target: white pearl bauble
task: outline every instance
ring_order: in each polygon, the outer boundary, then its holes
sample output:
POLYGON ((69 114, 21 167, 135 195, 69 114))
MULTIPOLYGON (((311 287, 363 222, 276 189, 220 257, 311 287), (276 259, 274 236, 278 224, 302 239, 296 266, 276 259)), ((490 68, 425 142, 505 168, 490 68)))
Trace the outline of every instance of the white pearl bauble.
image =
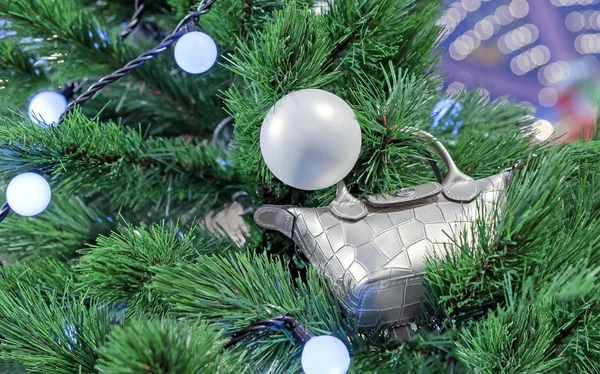
POLYGON ((28 113, 30 120, 38 124, 43 127, 56 124, 60 119, 61 115, 65 112, 68 106, 68 102, 65 96, 58 92, 52 91, 42 91, 33 96, 29 104, 28 113))
POLYGON ((6 199, 12 211, 22 216, 34 216, 40 213, 46 209, 51 199, 51 190, 47 181, 41 176, 35 173, 28 172, 18 175, 11 180, 6 191, 6 199))
POLYGON ((174 50, 174 55, 176 62, 181 69, 191 74, 198 74, 206 72, 213 66, 217 59, 218 55, 216 44, 210 36, 204 33, 197 31, 192 31, 182 36, 177 43, 174 50))
POLYGON ((305 374, 344 374, 348 371, 350 364, 350 356, 347 347, 338 339, 332 336, 323 335, 314 337, 308 340, 304 347, 301 358, 302 367, 305 374))
POLYGON ((339 182, 351 171, 359 157, 361 145, 361 131, 352 109, 344 100, 329 92, 318 89, 303 89, 289 94, 280 99, 269 111, 262 125, 260 135, 260 147, 265 162, 272 173, 284 183, 295 188, 305 190, 316 190, 326 188, 339 182))

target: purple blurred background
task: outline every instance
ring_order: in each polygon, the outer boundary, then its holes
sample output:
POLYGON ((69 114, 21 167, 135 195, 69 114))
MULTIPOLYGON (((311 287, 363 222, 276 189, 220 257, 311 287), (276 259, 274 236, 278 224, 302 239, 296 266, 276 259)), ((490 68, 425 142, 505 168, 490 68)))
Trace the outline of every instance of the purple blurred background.
POLYGON ((494 99, 506 95, 519 102, 526 102, 536 107, 536 116, 547 120, 564 131, 589 128, 595 121, 600 94, 600 65, 598 59, 600 52, 600 0, 448 0, 439 23, 446 28, 442 44, 445 50, 443 54, 443 70, 448 74, 444 89, 450 92, 481 87, 494 99))

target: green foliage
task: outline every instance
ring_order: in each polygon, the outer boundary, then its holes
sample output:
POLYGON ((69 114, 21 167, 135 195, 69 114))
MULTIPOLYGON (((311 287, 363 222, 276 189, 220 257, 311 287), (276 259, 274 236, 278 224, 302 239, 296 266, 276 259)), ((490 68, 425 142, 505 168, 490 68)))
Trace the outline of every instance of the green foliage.
POLYGON ((414 136, 409 128, 422 128, 426 126, 435 97, 431 95, 428 81, 401 71, 397 74, 390 65, 390 71, 384 71, 386 88, 382 91, 380 82, 370 78, 363 78, 360 90, 355 92, 355 101, 361 103, 356 109, 357 119, 361 125, 363 140, 361 154, 357 167, 349 179, 354 181, 361 194, 369 194, 387 192, 402 186, 410 186, 423 183, 431 179, 431 175, 423 173, 422 165, 418 161, 430 155, 432 151, 424 144, 414 141, 414 136))
MULTIPOLYGON (((243 328, 257 320, 289 313, 307 326, 316 333, 333 333, 348 344, 352 343, 359 345, 363 344, 362 337, 358 335, 354 321, 343 318, 340 308, 323 280, 312 270, 307 271, 306 282, 299 278, 294 280, 287 269, 287 264, 276 258, 271 259, 266 254, 258 255, 239 253, 223 256, 202 256, 193 264, 184 264, 174 267, 152 267, 156 274, 150 287, 169 303, 173 317, 180 319, 194 320, 200 315, 220 327, 232 332, 243 328)), ((240 352, 248 350, 247 361, 252 362, 256 372, 269 369, 279 373, 287 373, 298 372, 299 347, 294 346, 287 331, 288 336, 267 335, 257 340, 238 345, 234 350, 240 352)))
POLYGON ((78 58, 91 58, 96 64, 109 63, 114 51, 108 42, 106 32, 101 28, 101 24, 92 14, 86 13, 80 1, 72 0, 63 0, 56 2, 50 2, 43 0, 1 0, 0 5, 0 17, 10 19, 12 28, 18 32, 23 31, 36 36, 48 36, 55 40, 53 48, 49 53, 57 53, 64 58, 68 58, 73 61, 78 58))
MULTIPOLYGON (((600 368, 594 359, 599 354, 594 342, 596 335, 593 328, 592 332, 576 331, 574 344, 568 341, 570 334, 579 329, 581 323, 598 311, 598 268, 592 269, 586 266, 585 261, 581 261, 575 266, 559 269, 540 291, 531 287, 536 283, 533 277, 526 282, 521 297, 511 297, 508 306, 490 313, 485 320, 464 330, 458 346, 458 355, 471 367, 483 373, 516 372, 565 372, 578 368, 577 372, 597 372, 600 368), (590 344, 578 354, 576 351, 582 348, 579 344, 584 341, 590 344), (582 358, 583 351, 587 355, 582 358)), ((512 288, 509 283, 507 288, 509 293, 512 288)), ((589 324, 594 326, 597 322, 589 324)))
MULTIPOLYGON (((7 96, 5 105, 14 105, 20 101, 25 101, 28 95, 34 90, 40 89, 48 84, 48 78, 42 68, 34 66, 35 62, 34 56, 10 39, 0 39, 0 73, 2 78, 0 78, 0 92, 3 92, 3 96, 7 96)), ((0 112, 7 114, 3 108, 0 112)))
POLYGON ((597 165, 588 165, 576 150, 587 148, 594 149, 596 145, 590 142, 541 149, 537 157, 530 159, 524 170, 517 175, 494 230, 483 221, 471 234, 479 244, 474 247, 458 243, 458 251, 442 261, 430 261, 426 278, 432 290, 430 294, 438 320, 444 327, 460 326, 471 320, 469 327, 462 333, 459 345, 461 359, 473 368, 485 373, 508 372, 545 372, 558 370, 559 366, 568 371, 577 368, 576 372, 594 372, 600 369, 591 358, 600 352, 596 344, 598 321, 596 317, 599 303, 595 270, 600 264, 600 227, 596 208, 600 202, 597 165), (482 318, 486 309, 491 309, 483 321, 476 323, 471 321, 482 318), (512 294, 526 294, 516 299, 512 294))
POLYGON ((97 367, 100 372, 110 374, 152 373, 161 374, 202 373, 240 373, 241 367, 230 355, 223 351, 221 341, 223 336, 205 323, 182 324, 169 321, 149 320, 151 321, 134 321, 128 327, 116 327, 108 337, 108 341, 100 350, 100 356, 97 367))
MULTIPOLYGON (((486 137, 492 134, 513 134, 515 130, 521 126, 530 124, 531 120, 527 120, 532 113, 533 108, 527 106, 510 104, 507 98, 502 98, 490 101, 489 97, 476 90, 477 91, 462 91, 458 94, 448 95, 447 98, 455 100, 459 103, 462 108, 455 121, 461 123, 461 128, 475 131, 478 136, 478 140, 485 140, 486 137)), ((433 129, 436 133, 443 137, 444 133, 443 129, 433 129)), ((441 120, 441 122, 451 119, 450 111, 441 120)), ((445 130, 448 132, 453 128, 445 130)))
POLYGON ((565 195, 567 191, 562 183, 561 179, 553 178, 554 175, 568 175, 575 168, 567 157, 567 150, 551 152, 538 159, 530 159, 524 170, 518 174, 512 185, 504 208, 495 229, 483 220, 478 221, 471 232, 464 233, 456 244, 458 250, 441 261, 429 261, 427 268, 426 280, 436 294, 434 303, 439 305, 445 316, 439 318, 452 326, 455 322, 481 315, 483 309, 503 300, 505 277, 511 276, 515 269, 519 269, 518 274, 524 275, 525 266, 531 261, 536 262, 545 257, 540 253, 548 242, 554 239, 561 217, 553 212, 561 209, 562 203, 560 197, 565 195), (477 243, 474 247, 470 245, 469 241, 477 243), (553 165, 546 168, 538 165, 553 165))
POLYGON ((172 11, 175 15, 178 18, 182 18, 189 13, 191 9, 193 4, 195 3, 195 0, 167 0, 168 3, 172 9, 172 11))
POLYGON ((552 358, 548 348, 552 343, 556 332, 556 327, 552 322, 551 308, 547 306, 528 305, 525 303, 520 306, 516 312, 507 312, 501 309, 495 314, 490 315, 486 320, 474 326, 472 330, 467 329, 464 333, 458 352, 461 358, 481 373, 548 372, 558 366, 558 358, 552 358))
POLYGON ((336 85, 342 87, 346 84, 355 89, 353 80, 358 75, 363 75, 382 82, 384 77, 381 65, 391 62, 397 67, 424 78, 433 73, 430 69, 437 58, 432 52, 440 30, 430 22, 435 18, 439 9, 440 0, 431 1, 428 7, 417 12, 415 11, 415 2, 411 0, 346 0, 348 1, 332 2, 331 9, 326 18, 330 32, 330 36, 335 43, 335 47, 328 57, 342 74, 336 85))
POLYGON ((99 232, 109 233, 113 226, 107 220, 108 213, 103 213, 96 209, 85 204, 77 197, 69 197, 54 193, 52 199, 51 204, 44 213, 34 218, 18 216, 17 214, 9 214, 0 227, 0 258, 10 261, 27 257, 54 257, 64 260, 74 257, 77 251, 84 248, 87 243, 92 243, 96 238, 99 232), (103 222, 98 222, 99 218, 103 222))
POLYGON ((76 112, 70 115, 60 127, 42 128, 25 119, 0 119, 0 136, 5 143, 2 149, 3 156, 0 162, 0 174, 12 176, 33 168, 47 170, 52 177, 54 187, 60 188, 63 193, 75 192, 85 196, 99 191, 117 190, 121 193, 110 196, 112 201, 118 201, 124 206, 137 207, 151 199, 157 205, 168 209, 171 202, 191 200, 197 204, 205 202, 207 210, 221 196, 231 195, 237 188, 220 184, 233 182, 232 170, 219 164, 221 152, 212 146, 202 142, 180 138, 171 139, 156 137, 144 137, 141 131, 122 127, 113 123, 101 124, 76 112))
MULTIPOLYGON (((248 42, 238 43, 236 53, 230 57, 232 70, 244 79, 226 92, 228 110, 236 119, 234 152, 232 157, 245 183, 262 186, 260 190, 252 191, 258 200, 271 203, 281 201, 322 205, 330 202, 332 190, 299 197, 274 178, 262 160, 258 143, 260 127, 269 108, 284 95, 302 88, 323 88, 340 96, 351 104, 361 126, 363 141, 360 159, 347 181, 359 195, 386 192, 402 186, 423 183, 432 176, 418 161, 431 157, 425 145, 414 143, 404 127, 409 126, 425 129, 430 127, 430 113, 440 96, 434 91, 439 78, 435 78, 437 56, 431 52, 440 31, 433 22, 437 13, 438 1, 416 12, 414 1, 391 0, 387 1, 353 0, 332 3, 330 11, 321 16, 310 15, 310 11, 292 2, 284 11, 274 13, 272 20, 248 42)), ((455 119, 479 135, 516 122, 529 110, 497 101, 481 109, 483 99, 477 95, 461 95, 468 110, 463 110, 464 118, 455 119)), ((507 156, 495 160, 493 168, 507 167, 516 160, 507 156)), ((523 145, 513 152, 528 150, 523 145)))
POLYGON ((84 256, 77 267, 79 275, 79 290, 89 291, 104 303, 128 302, 127 314, 131 316, 147 315, 161 316, 169 309, 158 296, 151 286, 154 277, 160 267, 170 267, 176 263, 193 261, 200 253, 229 251, 233 247, 229 241, 208 237, 206 233, 192 230, 185 237, 177 227, 167 228, 155 224, 147 228, 123 227, 109 236, 100 236, 95 245, 83 252, 84 256), (204 234, 196 238, 195 234, 204 234))
POLYGON ((322 19, 312 17, 308 9, 299 9, 293 2, 285 10, 274 13, 273 19, 256 37, 247 44, 239 43, 236 54, 231 56, 232 70, 253 84, 251 89, 233 87, 227 92, 228 102, 228 109, 236 121, 235 134, 235 147, 232 156, 235 164, 242 176, 254 182, 265 182, 267 188, 272 189, 281 184, 275 180, 262 159, 258 145, 260 125, 269 108, 284 94, 298 89, 323 86, 334 79, 335 73, 323 73, 328 64, 327 55, 333 48, 332 41, 322 36, 328 32, 322 19))
POLYGON ((467 368, 457 359, 455 346, 456 332, 450 332, 442 335, 437 332, 421 332, 413 338, 401 344, 394 344, 390 346, 371 346, 359 352, 352 358, 351 373, 388 374, 386 373, 400 372, 414 374, 465 372, 467 368))
MULTIPOLYGON (((599 139, 557 146, 533 145, 522 127, 532 109, 468 92, 445 96, 436 91, 440 82, 435 48, 441 29, 435 25, 441 1, 387 0, 335 0, 323 14, 313 14, 312 1, 220 0, 199 21, 199 28, 213 37, 221 51, 220 63, 205 75, 191 76, 179 71, 169 51, 107 88, 58 127, 43 129, 11 111, 0 119, 0 179, 6 181, 19 172, 35 169, 46 174, 53 188, 53 201, 47 212, 29 219, 11 214, 0 226, 0 259, 15 262, 2 269, 0 284, 0 332, 2 339, 0 370, 61 373, 300 372, 299 352, 288 331, 275 330, 244 341, 229 351, 222 351, 223 338, 257 320, 289 313, 318 334, 331 333, 343 340, 353 352, 353 373, 508 372, 600 372, 600 311, 597 273, 600 266, 600 144, 599 139), (433 179, 426 162, 435 157, 426 145, 415 141, 407 126, 427 130, 444 142, 460 169, 478 179, 498 173, 524 157, 527 167, 518 173, 493 226, 481 220, 449 245, 449 255, 429 260, 427 303, 417 324, 418 334, 405 342, 389 342, 387 332, 360 333, 353 317, 343 313, 325 281, 303 262, 281 235, 262 235, 241 251, 227 239, 219 239, 192 224, 241 189, 255 198, 254 203, 325 205, 331 200, 333 189, 308 194, 291 189, 273 178, 260 156, 259 131, 264 115, 280 97, 303 88, 323 88, 345 99, 354 109, 363 134, 361 158, 346 181, 357 196, 387 191, 433 179), (235 146, 227 154, 210 145, 213 129, 229 112, 235 118, 235 146), (456 99, 462 107, 460 113, 447 113, 437 126, 432 125, 431 110, 443 98, 456 99), (127 306, 123 327, 113 327, 114 302, 127 306), (114 230, 118 221, 134 222, 114 230), (172 222, 180 222, 181 234, 172 222)), ((0 42, 1 108, 25 108, 29 94, 88 77, 92 83, 157 43, 139 34, 122 41, 117 35, 133 11, 133 2, 56 0, 0 0, 0 18, 8 20, 2 31, 10 31, 0 42)), ((180 18, 198 4, 187 0, 153 0, 144 17, 169 33, 180 18)))
MULTIPOLYGON (((96 350, 103 341, 111 327, 107 310, 97 308, 95 303, 73 296, 68 285, 57 293, 58 289, 45 288, 42 282, 31 282, 39 276, 35 267, 29 269, 22 266, 14 268, 10 266, 3 269, 3 276, 0 280, 0 287, 3 291, 0 295, 0 327, 3 337, 0 359, 18 362, 30 372, 45 373, 65 373, 82 372, 93 373, 95 362, 98 356, 96 350)), ((45 270, 51 270, 48 266, 45 270)))
POLYGON ((55 291, 57 295, 68 294, 71 289, 73 274, 71 267, 65 263, 52 259, 42 257, 30 259, 26 262, 15 262, 10 264, 3 268, 2 272, 3 276, 3 290, 14 295, 18 295, 19 290, 23 287, 33 287, 40 286, 42 290, 49 291, 55 291))
POLYGON ((539 151, 540 147, 531 145, 531 138, 527 136, 523 136, 521 129, 515 126, 506 126, 501 131, 495 132, 485 135, 481 134, 482 130, 475 126, 471 127, 469 126, 462 130, 461 135, 455 145, 448 147, 457 166, 464 172, 476 179, 484 178, 498 173, 516 164, 519 159, 526 158, 529 154, 539 151))

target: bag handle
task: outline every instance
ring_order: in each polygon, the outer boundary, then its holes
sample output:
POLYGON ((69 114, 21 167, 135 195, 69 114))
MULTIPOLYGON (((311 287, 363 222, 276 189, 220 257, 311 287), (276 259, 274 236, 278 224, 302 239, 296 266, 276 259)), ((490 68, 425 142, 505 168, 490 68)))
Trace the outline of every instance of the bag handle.
POLYGON ((480 191, 475 182, 474 179, 460 171, 449 153, 442 143, 437 140, 434 136, 425 131, 410 127, 405 127, 404 129, 416 135, 418 139, 432 148, 441 159, 447 170, 446 174, 442 181, 443 191, 443 195, 450 200, 458 202, 468 202, 472 201, 479 195, 480 191))
MULTIPOLYGON (((441 183, 443 195, 449 200, 461 203, 467 203, 472 201, 480 194, 480 190, 473 178, 465 174, 459 170, 447 149, 432 135, 425 131, 411 127, 404 127, 401 131, 411 132, 411 134, 415 134, 418 139, 432 148, 441 159, 445 166, 447 171, 441 183)), ((366 206, 351 194, 343 180, 337 184, 337 195, 334 201, 330 205, 332 212, 339 217, 349 219, 360 219, 367 215, 367 211, 366 206)))

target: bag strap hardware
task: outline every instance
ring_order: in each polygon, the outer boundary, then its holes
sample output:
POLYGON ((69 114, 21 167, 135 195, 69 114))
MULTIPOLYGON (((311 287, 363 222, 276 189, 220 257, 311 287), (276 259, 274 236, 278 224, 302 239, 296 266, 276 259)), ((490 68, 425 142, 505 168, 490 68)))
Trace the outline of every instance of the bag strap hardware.
MULTIPOLYGON (((386 194, 367 196, 366 200, 371 206, 384 207, 405 204, 432 197, 441 192, 447 200, 462 203, 467 203, 475 200, 480 193, 479 188, 473 179, 459 170, 451 156, 443 144, 432 135, 422 130, 406 126, 403 130, 415 135, 420 141, 430 146, 441 159, 445 166, 447 171, 441 183, 431 182, 423 185, 399 189, 393 194, 386 194)), ((337 187, 337 195, 335 200, 330 204, 331 212, 340 219, 358 220, 365 217, 368 211, 365 204, 350 194, 344 182, 340 181, 337 187)))

